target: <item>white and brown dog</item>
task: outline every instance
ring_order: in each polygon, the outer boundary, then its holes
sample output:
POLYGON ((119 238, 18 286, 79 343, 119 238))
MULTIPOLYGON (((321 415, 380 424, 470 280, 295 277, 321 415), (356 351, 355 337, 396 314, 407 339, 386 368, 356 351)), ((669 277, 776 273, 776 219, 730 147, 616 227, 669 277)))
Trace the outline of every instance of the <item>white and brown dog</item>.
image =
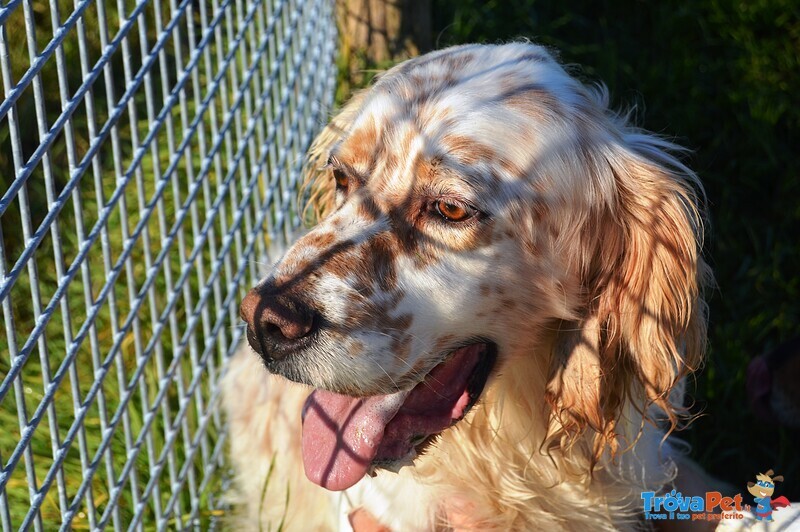
POLYGON ((605 90, 580 84, 543 48, 528 43, 456 46, 407 61, 384 73, 371 88, 355 97, 320 135, 312 149, 309 177, 312 202, 322 221, 293 246, 240 305, 250 344, 234 357, 224 383, 224 405, 230 424, 231 457, 246 519, 254 526, 283 523, 296 530, 347 528, 347 516, 359 508, 394 530, 469 529, 613 529, 641 527, 641 491, 658 491, 672 484, 681 461, 665 438, 683 416, 681 380, 700 365, 706 337, 702 287, 709 275, 701 256, 702 213, 695 174, 672 155, 676 146, 636 128, 608 109, 605 90))

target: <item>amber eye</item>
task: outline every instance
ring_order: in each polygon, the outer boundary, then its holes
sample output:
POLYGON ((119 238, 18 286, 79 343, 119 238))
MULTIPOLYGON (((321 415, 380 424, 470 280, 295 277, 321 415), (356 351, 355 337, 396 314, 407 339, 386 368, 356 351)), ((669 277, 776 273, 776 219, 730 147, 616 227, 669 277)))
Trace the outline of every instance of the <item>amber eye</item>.
POLYGON ((337 189, 347 189, 349 184, 349 177, 342 171, 338 169, 333 169, 333 174, 336 184, 337 189))
POLYGON ((472 210, 468 207, 457 203, 449 202, 445 200, 438 200, 435 205, 437 213, 450 222, 456 222, 463 221, 469 218, 473 215, 472 210))

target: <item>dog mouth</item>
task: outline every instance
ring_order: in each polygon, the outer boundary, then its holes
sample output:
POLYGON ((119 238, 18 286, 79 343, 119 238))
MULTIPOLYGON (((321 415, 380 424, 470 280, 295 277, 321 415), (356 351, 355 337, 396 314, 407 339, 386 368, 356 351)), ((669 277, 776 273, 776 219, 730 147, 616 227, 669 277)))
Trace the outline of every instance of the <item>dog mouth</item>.
POLYGON ((367 474, 374 474, 375 469, 382 468, 396 471, 412 462, 442 432, 460 421, 474 405, 481 395, 496 359, 496 346, 491 343, 473 343, 450 352, 445 361, 435 367, 413 389, 390 394, 365 397, 353 397, 319 389, 311 393, 303 407, 302 451, 305 473, 312 482, 332 491, 344 490, 354 485, 367 474))

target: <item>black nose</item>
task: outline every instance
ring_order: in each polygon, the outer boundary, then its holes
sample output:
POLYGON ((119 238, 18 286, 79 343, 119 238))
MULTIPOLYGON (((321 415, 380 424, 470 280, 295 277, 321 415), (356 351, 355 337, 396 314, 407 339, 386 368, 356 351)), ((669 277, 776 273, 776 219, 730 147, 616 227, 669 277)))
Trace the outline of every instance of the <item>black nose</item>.
POLYGON ((247 294, 240 306, 240 316, 247 324, 248 341, 253 349, 265 358, 276 359, 286 356, 293 348, 298 346, 299 342, 313 333, 316 324, 315 313, 298 300, 286 295, 273 295, 254 289, 247 294))

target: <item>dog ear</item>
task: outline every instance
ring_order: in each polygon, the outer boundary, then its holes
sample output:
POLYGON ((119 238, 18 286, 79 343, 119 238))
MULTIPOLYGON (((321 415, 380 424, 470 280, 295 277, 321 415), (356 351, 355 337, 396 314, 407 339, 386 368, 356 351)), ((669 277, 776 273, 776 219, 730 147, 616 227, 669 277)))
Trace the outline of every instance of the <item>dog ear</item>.
POLYGON ((770 469, 765 473, 764 474, 765 476, 772 477, 773 473, 774 475, 774 470, 770 469))
MULTIPOLYGON (((602 373, 600 355, 601 328, 597 316, 591 316, 581 322, 564 322, 559 329, 558 338, 553 351, 553 359, 547 386, 546 399, 551 408, 550 426, 545 445, 565 448, 571 446, 585 429, 589 428, 599 435, 595 442, 596 446, 604 446, 604 441, 609 440, 613 443, 613 439, 602 436, 609 433, 613 434, 613 424, 609 425, 606 421, 603 410, 602 389, 602 373)), ((598 448, 593 451, 597 454, 598 448)))
POLYGON ((777 475, 779 476, 772 477, 773 482, 778 482, 778 481, 782 482, 784 481, 784 477, 781 475, 777 475))
POLYGON ((308 151, 303 171, 303 183, 300 198, 305 199, 305 205, 302 211, 306 222, 312 224, 320 220, 332 210, 335 200, 335 183, 330 169, 326 168, 327 159, 332 148, 347 132, 358 113, 367 93, 367 89, 355 93, 315 138, 308 151))
POLYGON ((643 411, 653 403, 666 414, 673 428, 682 405, 670 403, 670 395, 683 378, 700 367, 705 349, 706 335, 706 307, 702 295, 703 286, 710 281, 710 271, 701 257, 703 237, 703 212, 698 192, 702 190, 694 173, 669 154, 670 144, 648 135, 634 132, 623 136, 624 150, 619 158, 612 155, 608 161, 614 175, 617 193, 615 240, 622 243, 608 271, 603 272, 602 286, 597 286, 599 293, 597 312, 605 326, 604 355, 614 365, 604 368, 610 371, 619 363, 633 374, 614 380, 613 371, 608 374, 615 391, 628 398, 636 397, 627 386, 635 386, 644 392, 648 403, 639 405, 643 411))
POLYGON ((631 445, 642 429, 620 430, 616 427, 626 405, 631 405, 651 421, 658 410, 666 416, 671 431, 684 411, 679 399, 670 395, 681 395, 683 377, 699 368, 703 357, 706 333, 706 310, 700 291, 711 275, 701 257, 702 218, 695 174, 669 154, 670 144, 643 133, 623 130, 614 141, 598 149, 590 166, 602 175, 593 176, 612 186, 599 187, 613 192, 606 197, 592 200, 595 212, 589 217, 580 240, 592 256, 583 261, 582 283, 586 297, 582 320, 565 325, 556 343, 547 394, 554 413, 551 430, 575 437, 588 427, 597 433, 593 454, 597 460, 607 447, 615 453, 621 436, 631 445))

